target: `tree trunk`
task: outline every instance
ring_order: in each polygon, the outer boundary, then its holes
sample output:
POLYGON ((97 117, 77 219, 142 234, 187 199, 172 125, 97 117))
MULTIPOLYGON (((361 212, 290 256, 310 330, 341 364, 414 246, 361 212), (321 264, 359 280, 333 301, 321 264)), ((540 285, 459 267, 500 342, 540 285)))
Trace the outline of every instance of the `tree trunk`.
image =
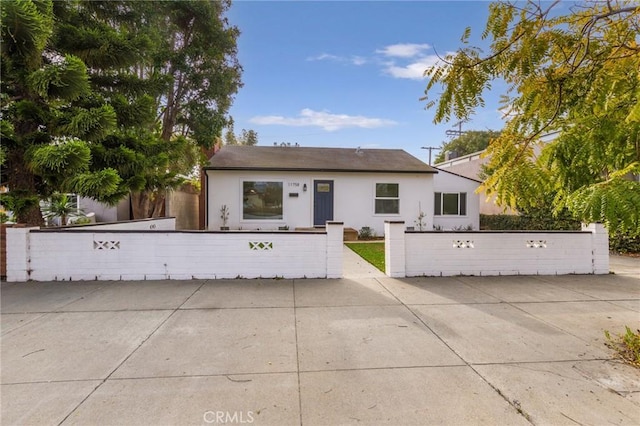
POLYGON ((28 204, 23 208, 17 208, 14 212, 16 218, 16 222, 25 224, 29 226, 44 226, 44 221, 39 204, 39 198, 37 190, 37 178, 30 170, 25 160, 25 153, 23 149, 17 148, 8 150, 7 161, 8 176, 7 185, 11 195, 20 196, 28 204), (28 201, 29 197, 33 200, 28 201))
POLYGON ((131 203, 133 215, 133 219, 140 219, 161 217, 165 217, 165 205, 166 195, 165 191, 159 191, 155 192, 147 190, 137 192, 131 192, 131 203))
POLYGON ((144 219, 149 217, 149 207, 150 205, 149 192, 145 191, 139 192, 131 192, 131 206, 133 215, 133 219, 144 219))
POLYGON ((38 202, 36 205, 32 206, 16 217, 16 223, 24 223, 29 226, 35 226, 44 227, 44 220, 38 202))
POLYGON ((151 203, 151 208, 150 217, 156 218, 157 217, 165 217, 165 211, 166 191, 158 191, 153 194, 153 199, 151 203))

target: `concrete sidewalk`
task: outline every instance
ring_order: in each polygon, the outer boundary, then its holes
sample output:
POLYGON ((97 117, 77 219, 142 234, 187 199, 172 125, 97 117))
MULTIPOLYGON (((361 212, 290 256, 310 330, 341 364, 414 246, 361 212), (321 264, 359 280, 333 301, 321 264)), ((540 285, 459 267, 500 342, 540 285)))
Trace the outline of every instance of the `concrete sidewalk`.
POLYGON ((630 273, 601 276, 391 279, 383 276, 324 280, 253 280, 2 284, 1 424, 111 424, 116 425, 175 424, 331 425, 336 424, 491 424, 640 424, 640 371, 611 359, 612 353, 604 344, 604 329, 619 334, 625 326, 640 327, 640 276, 630 273))
POLYGON ((633 257, 617 255, 610 255, 610 270, 614 273, 618 275, 629 275, 640 279, 640 257, 633 257))

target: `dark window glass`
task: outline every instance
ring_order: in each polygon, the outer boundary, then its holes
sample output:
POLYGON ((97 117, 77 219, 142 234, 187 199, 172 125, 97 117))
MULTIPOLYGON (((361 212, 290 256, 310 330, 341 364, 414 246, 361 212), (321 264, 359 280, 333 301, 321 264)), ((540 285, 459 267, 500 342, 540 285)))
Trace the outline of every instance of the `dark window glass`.
POLYGON ((283 220, 283 182, 245 181, 243 184, 243 219, 248 220, 283 220))
POLYGON ((399 214, 399 199, 375 199, 375 214, 399 214))
POLYGON ((459 215, 459 207, 458 202, 459 194, 455 193, 446 193, 442 195, 442 215, 459 215))
POLYGON ((393 183, 376 183, 376 198, 399 198, 399 184, 393 183))

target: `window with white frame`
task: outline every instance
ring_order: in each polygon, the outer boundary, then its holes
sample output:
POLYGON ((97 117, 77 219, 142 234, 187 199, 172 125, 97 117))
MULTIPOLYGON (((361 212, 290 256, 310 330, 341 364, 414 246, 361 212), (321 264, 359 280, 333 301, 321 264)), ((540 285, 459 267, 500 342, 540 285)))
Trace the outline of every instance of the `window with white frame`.
POLYGON ((242 211, 244 220, 283 220, 283 183, 276 181, 243 181, 243 200, 242 211))
POLYGON ((375 188, 375 214, 399 214, 399 184, 395 183, 376 183, 375 188))
POLYGON ((449 193, 435 192, 434 215, 438 216, 441 215, 449 215, 466 216, 467 193, 463 192, 459 193, 449 193))

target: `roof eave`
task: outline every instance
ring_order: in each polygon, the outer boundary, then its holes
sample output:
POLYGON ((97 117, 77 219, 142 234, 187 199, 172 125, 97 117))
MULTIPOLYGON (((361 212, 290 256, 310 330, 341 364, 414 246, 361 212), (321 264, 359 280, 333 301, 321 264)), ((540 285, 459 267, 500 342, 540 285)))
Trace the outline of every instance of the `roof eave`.
POLYGON ((258 167, 253 167, 209 166, 211 165, 203 167, 203 170, 220 171, 262 171, 307 172, 337 172, 360 173, 387 173, 410 174, 437 174, 439 170, 393 170, 359 169, 342 169, 320 168, 280 168, 258 167))

